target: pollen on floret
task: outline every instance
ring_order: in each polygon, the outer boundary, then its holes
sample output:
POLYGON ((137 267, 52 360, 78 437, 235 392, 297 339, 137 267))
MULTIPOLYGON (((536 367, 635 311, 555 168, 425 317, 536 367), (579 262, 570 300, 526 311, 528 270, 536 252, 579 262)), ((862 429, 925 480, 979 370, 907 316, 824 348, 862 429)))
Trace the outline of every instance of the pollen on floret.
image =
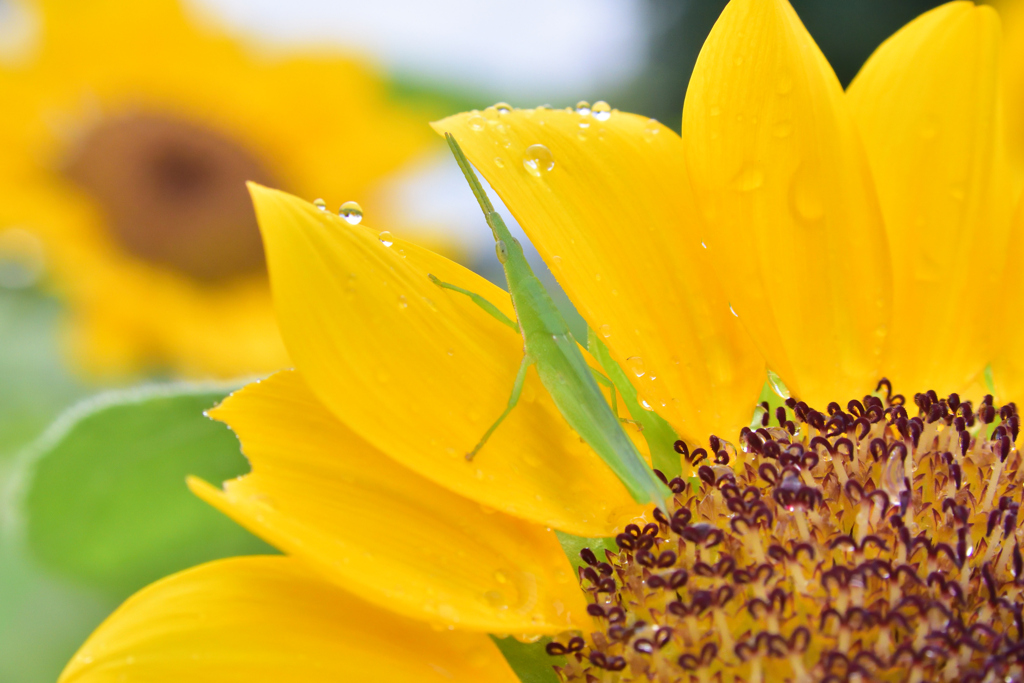
POLYGON ((707 450, 677 442, 677 449, 698 471, 696 480, 672 479, 669 511, 653 510, 654 523, 628 526, 616 539, 618 552, 583 550, 579 578, 600 631, 565 634, 547 645, 549 654, 565 656, 556 670, 562 681, 608 682, 669 681, 956 681, 968 682, 1024 680, 1024 561, 1019 544, 1022 456, 1014 446, 1021 425, 1015 404, 996 407, 989 395, 976 407, 954 394, 942 399, 933 391, 915 395, 912 407, 883 380, 878 393, 819 411, 791 398, 773 414, 763 405, 761 429, 744 428, 738 448, 712 435, 707 450))

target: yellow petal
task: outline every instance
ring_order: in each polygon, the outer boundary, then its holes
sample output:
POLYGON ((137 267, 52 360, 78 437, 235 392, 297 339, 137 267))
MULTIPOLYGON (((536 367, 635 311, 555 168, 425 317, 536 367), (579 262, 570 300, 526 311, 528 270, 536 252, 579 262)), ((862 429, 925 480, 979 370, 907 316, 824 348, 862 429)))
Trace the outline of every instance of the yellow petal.
POLYGON ((731 304, 763 353, 770 368, 781 376, 794 395, 820 408, 839 397, 861 395, 875 388, 890 311, 890 269, 882 222, 864 155, 833 71, 786 0, 733 0, 724 10, 701 51, 687 93, 683 116, 683 142, 695 195, 708 227, 705 240, 731 304))
POLYGON ((1024 276, 1018 264, 1024 249, 1024 197, 1021 197, 1013 217, 1009 253, 1014 257, 1005 271, 1003 284, 1000 288, 1001 296, 998 318, 1001 324, 991 330, 993 334, 999 337, 999 345, 991 365, 995 396, 999 404, 1013 402, 1020 406, 1024 406, 1024 334, 1024 327, 1017 312, 1024 308, 1024 276))
POLYGON ((290 195, 251 184, 256 211, 265 242, 272 289, 282 335, 290 355, 312 392, 334 415, 373 446, 432 481, 480 503, 532 521, 583 536, 605 536, 639 511, 622 484, 565 423, 531 367, 518 405, 471 463, 464 458, 506 407, 523 353, 521 336, 492 318, 465 295, 436 287, 428 274, 480 294, 510 316, 514 315, 508 294, 457 264, 399 239, 380 240, 375 230, 350 224, 290 195))
POLYGON ((165 578, 133 595, 96 630, 65 668, 59 683, 104 683, 118 681, 221 683, 376 681, 381 683, 415 681, 514 682, 518 680, 493 642, 484 634, 442 631, 377 608, 317 578, 298 561, 281 557, 247 557, 212 562, 165 578))
POLYGON ((209 414, 232 426, 252 467, 252 474, 225 483, 223 492, 195 479, 190 483, 197 494, 279 548, 310 563, 340 585, 375 604, 410 617, 467 629, 504 633, 554 633, 588 623, 585 601, 554 532, 499 512, 482 510, 480 505, 438 486, 384 455, 343 425, 316 399, 297 372, 286 371, 240 390, 209 414))
POLYGON ((867 151, 883 212, 893 260, 893 316, 884 371, 900 392, 935 390, 941 395, 964 390, 991 359, 989 340, 995 338, 988 324, 1004 267, 1011 209, 998 100, 999 19, 993 9, 968 2, 953 2, 924 14, 893 35, 871 56, 849 88, 848 101, 867 151))
POLYGON ((648 118, 615 111, 604 121, 572 111, 518 110, 498 115, 491 111, 463 114, 433 124, 439 132, 453 132, 470 158, 511 210, 591 328, 600 335, 645 400, 686 439, 703 443, 711 433, 735 440, 738 428, 748 420, 764 381, 763 360, 731 313, 714 277, 715 264, 700 254, 701 228, 684 165, 682 141, 673 131, 648 118), (527 165, 540 144, 552 155, 553 168, 539 173, 527 165))

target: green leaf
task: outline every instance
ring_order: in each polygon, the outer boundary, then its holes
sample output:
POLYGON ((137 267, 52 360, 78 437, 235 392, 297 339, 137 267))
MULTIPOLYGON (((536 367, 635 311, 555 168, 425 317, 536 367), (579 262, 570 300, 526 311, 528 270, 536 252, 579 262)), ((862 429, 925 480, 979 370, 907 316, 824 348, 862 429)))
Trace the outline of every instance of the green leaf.
POLYGON ((34 558, 45 567, 84 584, 121 598, 158 578, 199 563, 226 556, 273 552, 270 547, 188 492, 184 479, 191 473, 214 483, 241 475, 249 469, 234 435, 224 426, 202 415, 228 393, 224 386, 176 384, 107 393, 73 407, 20 456, 13 481, 15 525, 34 558))
POLYGON ((558 678, 552 667, 564 664, 564 657, 557 657, 546 654, 545 647, 552 639, 543 637, 540 641, 533 643, 523 643, 512 637, 500 637, 492 636, 492 638, 522 683, 558 683, 558 678))

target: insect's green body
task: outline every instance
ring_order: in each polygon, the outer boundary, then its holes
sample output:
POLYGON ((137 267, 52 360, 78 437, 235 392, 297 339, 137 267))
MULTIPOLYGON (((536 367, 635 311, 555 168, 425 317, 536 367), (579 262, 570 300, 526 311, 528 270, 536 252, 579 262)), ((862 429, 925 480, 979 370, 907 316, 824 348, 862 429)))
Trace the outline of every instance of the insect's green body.
POLYGON ((523 342, 525 355, 508 408, 468 457, 472 457, 516 403, 528 365, 535 365, 542 384, 567 422, 605 462, 625 485, 634 499, 642 503, 653 502, 664 508, 664 494, 667 490, 650 469, 607 402, 564 319, 526 259, 520 244, 511 234, 499 214, 495 212, 461 149, 449 133, 447 139, 483 210, 496 242, 496 250, 503 267, 523 342))

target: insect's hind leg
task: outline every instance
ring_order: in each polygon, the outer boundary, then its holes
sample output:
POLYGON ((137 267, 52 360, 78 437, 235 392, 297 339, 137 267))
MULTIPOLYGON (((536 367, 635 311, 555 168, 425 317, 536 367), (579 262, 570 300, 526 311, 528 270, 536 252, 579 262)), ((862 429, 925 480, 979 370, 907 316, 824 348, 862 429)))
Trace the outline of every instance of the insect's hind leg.
POLYGON ((444 289, 448 289, 466 295, 482 309, 503 324, 508 326, 518 333, 520 331, 518 323, 510 319, 493 304, 480 295, 477 294, 452 284, 442 281, 432 274, 427 275, 434 284, 444 289))
POLYGON ((496 429, 511 412, 517 404, 520 397, 525 380, 526 373, 528 368, 531 363, 529 356, 524 355, 514 383, 513 389, 506 408, 504 411, 485 433, 479 442, 470 452, 466 454, 466 460, 470 462, 485 444, 496 429))

